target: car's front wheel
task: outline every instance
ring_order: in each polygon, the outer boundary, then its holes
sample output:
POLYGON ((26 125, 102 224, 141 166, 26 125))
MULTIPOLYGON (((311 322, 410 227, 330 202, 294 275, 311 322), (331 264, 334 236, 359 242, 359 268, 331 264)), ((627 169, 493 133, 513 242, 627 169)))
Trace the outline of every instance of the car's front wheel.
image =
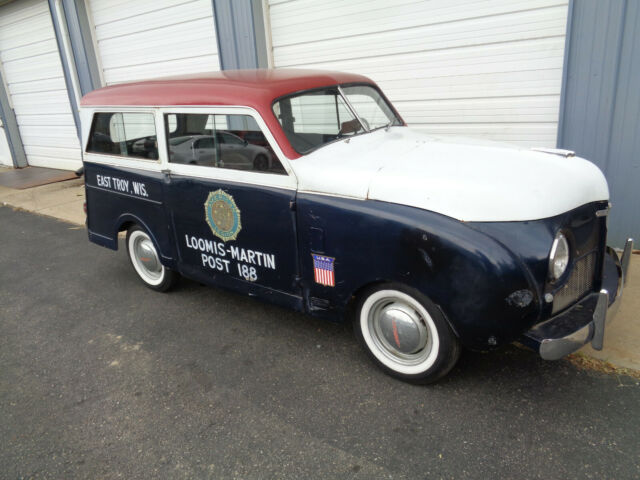
POLYGON ((376 364, 391 376, 414 383, 431 383, 445 375, 451 370, 458 360, 461 348, 458 340, 440 311, 427 297, 415 290, 399 284, 387 284, 373 287, 364 292, 359 299, 354 327, 356 335, 376 364))
POLYGON ((154 290, 163 292, 168 290, 174 285, 178 278, 178 274, 161 263, 159 255, 149 235, 140 227, 136 225, 132 227, 127 231, 126 242, 127 252, 132 265, 139 277, 146 286, 154 290))

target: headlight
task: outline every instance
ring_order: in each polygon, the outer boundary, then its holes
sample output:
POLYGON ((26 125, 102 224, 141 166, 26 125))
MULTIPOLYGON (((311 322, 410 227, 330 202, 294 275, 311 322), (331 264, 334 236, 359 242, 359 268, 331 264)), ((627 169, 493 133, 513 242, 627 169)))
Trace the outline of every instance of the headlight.
POLYGON ((549 263, 549 276, 552 281, 555 281, 562 277, 569 265, 570 253, 569 245, 565 235, 559 232, 556 236, 553 242, 550 254, 549 263))

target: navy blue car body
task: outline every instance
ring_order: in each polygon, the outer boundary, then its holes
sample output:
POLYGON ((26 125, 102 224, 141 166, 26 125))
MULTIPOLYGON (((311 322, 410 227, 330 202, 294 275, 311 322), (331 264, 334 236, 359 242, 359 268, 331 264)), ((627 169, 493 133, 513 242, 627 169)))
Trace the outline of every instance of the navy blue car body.
POLYGON ((411 207, 376 201, 360 201, 260 187, 173 176, 169 174, 141 174, 130 169, 118 169, 85 162, 89 239, 98 244, 117 250, 117 235, 134 223, 140 224, 150 233, 165 264, 185 276, 210 285, 227 288, 314 315, 341 322, 357 292, 375 283, 397 282, 411 285, 427 294, 440 308, 466 348, 484 349, 514 341, 538 321, 551 315, 553 306, 544 302, 544 294, 555 290, 546 280, 549 248, 557 228, 566 227, 573 232, 580 257, 595 253, 599 280, 572 301, 600 288, 607 219, 595 217, 595 212, 607 207, 606 202, 597 202, 556 217, 532 222, 461 222, 442 215, 411 207), (231 191, 243 215, 242 248, 277 252, 277 270, 264 269, 267 275, 258 282, 251 282, 235 274, 202 266, 200 250, 187 247, 185 237, 206 238, 211 237, 201 209, 209 192, 220 188, 231 191), (331 288, 314 282, 313 253, 334 256, 336 285, 331 288), (137 196, 96 185, 98 176, 117 178, 144 184, 148 197, 137 196))

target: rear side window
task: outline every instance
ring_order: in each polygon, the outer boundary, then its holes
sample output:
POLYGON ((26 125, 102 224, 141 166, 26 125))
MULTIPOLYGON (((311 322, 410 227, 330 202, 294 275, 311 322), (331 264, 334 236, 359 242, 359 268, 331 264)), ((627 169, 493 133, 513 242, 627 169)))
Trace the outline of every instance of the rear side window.
POLYGON ((150 113, 99 112, 94 115, 92 127, 86 151, 90 153, 94 153, 150 159, 158 159, 158 150, 154 115, 150 113))

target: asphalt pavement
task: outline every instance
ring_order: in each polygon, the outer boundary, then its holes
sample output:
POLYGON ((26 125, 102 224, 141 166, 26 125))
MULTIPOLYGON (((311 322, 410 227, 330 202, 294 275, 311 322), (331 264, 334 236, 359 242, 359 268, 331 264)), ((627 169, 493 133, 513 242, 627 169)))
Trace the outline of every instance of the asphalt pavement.
POLYGON ((128 478, 242 478, 246 479, 377 478, 640 479, 640 385, 637 379, 574 368, 568 361, 544 362, 532 353, 513 346, 493 353, 464 352, 457 367, 444 380, 433 386, 414 386, 397 381, 378 371, 359 347, 349 327, 328 323, 242 296, 183 280, 176 290, 165 295, 144 288, 129 265, 123 246, 117 253, 89 243, 85 228, 0 206, 0 478, 128 478))

